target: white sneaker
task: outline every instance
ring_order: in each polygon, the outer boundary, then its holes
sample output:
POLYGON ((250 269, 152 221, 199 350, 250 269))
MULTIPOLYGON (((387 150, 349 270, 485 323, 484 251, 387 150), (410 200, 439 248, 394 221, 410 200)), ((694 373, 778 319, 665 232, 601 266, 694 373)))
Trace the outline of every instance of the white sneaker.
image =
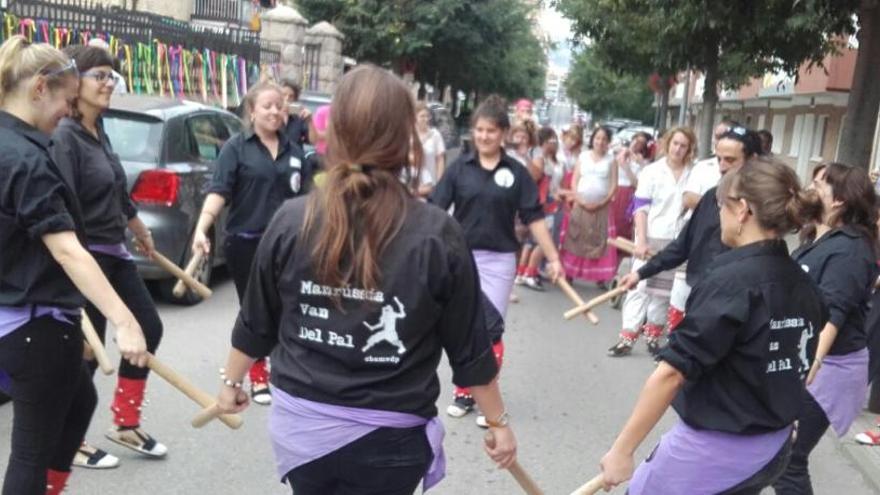
POLYGON ((475 421, 476 425, 482 428, 487 429, 489 428, 489 424, 487 422, 485 415, 481 414, 478 414, 475 421))
POLYGON ((523 285, 525 282, 525 277, 522 275, 516 275, 514 282, 515 285, 523 285))
POLYGON ((272 403, 272 399, 270 389, 268 384, 262 386, 256 385, 252 386, 251 393, 251 397, 253 402, 260 405, 269 405, 272 403))
POLYGON ((474 409, 475 401, 472 397, 456 397, 453 403, 447 407, 447 414, 451 417, 456 418, 460 418, 466 415, 474 409))
POLYGON ((132 429, 121 429, 118 427, 112 427, 105 435, 109 440, 149 457, 160 458, 166 455, 168 450, 166 446, 158 442, 140 428, 132 429))
POLYGON ((89 445, 84 442, 75 454, 72 465, 78 467, 90 469, 110 469, 118 467, 120 462, 118 458, 102 450, 89 445))

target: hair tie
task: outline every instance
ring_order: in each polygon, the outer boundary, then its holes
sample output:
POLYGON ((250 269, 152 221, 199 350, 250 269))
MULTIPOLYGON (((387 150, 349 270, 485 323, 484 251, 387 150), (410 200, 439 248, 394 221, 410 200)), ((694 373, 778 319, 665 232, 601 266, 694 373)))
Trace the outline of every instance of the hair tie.
POLYGON ((347 167, 350 172, 357 173, 363 172, 363 168, 361 165, 357 164, 348 164, 347 167))

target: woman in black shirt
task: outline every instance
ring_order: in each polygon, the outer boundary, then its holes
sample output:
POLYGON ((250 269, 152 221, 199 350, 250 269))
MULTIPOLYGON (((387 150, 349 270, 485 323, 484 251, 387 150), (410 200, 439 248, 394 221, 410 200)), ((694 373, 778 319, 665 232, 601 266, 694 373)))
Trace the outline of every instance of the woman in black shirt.
MULTIPOLYGON (((285 109, 281 89, 273 83, 261 83, 252 87, 245 98, 246 129, 228 140, 224 145, 218 158, 213 179, 194 234, 192 252, 207 252, 210 248, 207 233, 224 207, 228 205, 229 210, 225 227, 226 233, 225 255, 240 302, 244 295, 256 248, 271 218, 284 200, 306 193, 312 181, 312 171, 309 163, 304 159, 302 150, 283 129, 285 109)), ((256 362, 249 373, 254 401, 260 404, 269 404, 271 400, 266 362, 262 359, 256 362)))
POLYGON ((646 383, 632 415, 608 453, 603 457, 602 465, 606 489, 633 477, 628 489, 631 495, 647 494, 720 493, 757 494, 783 472, 790 447, 792 424, 797 418, 805 392, 803 383, 815 348, 815 335, 827 319, 819 289, 789 256, 783 236, 800 226, 806 212, 814 208, 818 200, 801 191, 794 171, 780 162, 757 160, 725 175, 717 189, 723 243, 732 249, 717 256, 690 295, 685 318, 658 354, 659 366, 646 383), (662 439, 648 459, 633 473, 633 454, 671 404, 681 419, 662 439))
MULTIPOLYGON (((132 310, 143 330, 149 353, 156 353, 163 331, 163 326, 152 298, 125 244, 126 227, 131 230, 141 251, 151 257, 154 247, 150 232, 138 217, 136 209, 128 193, 125 172, 103 129, 101 115, 109 107, 115 84, 112 71, 113 61, 108 51, 98 47, 70 46, 63 51, 76 62, 81 74, 81 82, 71 117, 63 118, 53 135, 52 156, 62 173, 68 178, 78 199, 83 216, 86 245, 117 292, 132 310)), ((168 450, 142 429, 140 423, 148 369, 132 366, 123 359, 120 364, 111 410, 114 424, 106 433, 107 439, 149 457, 164 457, 168 450)), ((118 459, 83 442, 74 460, 74 465, 91 468, 109 468, 118 465, 118 459)), ((107 320, 93 304, 86 304, 86 313, 103 341, 107 320)), ((92 371, 97 367, 93 360, 92 371)))
MULTIPOLYGON (((548 275, 554 282, 563 272, 558 252, 545 222, 537 186, 525 165, 504 151, 503 140, 510 127, 506 106, 498 96, 490 96, 475 111, 472 117, 472 131, 475 151, 461 156, 448 168, 434 190, 430 201, 444 210, 454 207, 453 216, 463 227, 468 246, 471 250, 478 268, 481 288, 500 316, 504 318, 516 274, 516 253, 519 248, 514 226, 517 215, 528 229, 546 257, 548 275)), ((453 403, 446 410, 451 417, 462 417, 474 408, 474 399, 466 388, 455 388, 453 403)), ((504 349, 500 334, 493 339, 499 366, 503 359, 504 349)), ((485 426, 485 414, 477 417, 477 425, 485 426)))
POLYGON ((777 494, 811 494, 812 490, 808 468, 809 455, 830 425, 839 437, 843 436, 860 413, 867 392, 869 360, 865 322, 869 307, 872 286, 877 277, 877 197, 865 169, 831 162, 814 177, 813 186, 822 201, 821 213, 817 218, 814 240, 791 253, 794 259, 819 286, 829 309, 829 319, 818 335, 818 346, 813 366, 807 379, 808 391, 799 420, 798 434, 786 472, 774 486, 777 494))
POLYGON ((83 340, 79 325, 84 296, 115 324, 117 341, 123 357, 133 365, 146 365, 145 342, 137 321, 107 281, 94 259, 83 247, 83 222, 76 197, 49 155, 50 134, 65 114, 77 90, 76 66, 67 56, 46 44, 31 44, 21 36, 13 36, 0 47, 0 226, 0 368, 12 386, 7 392, 13 399, 13 419, 10 454, 3 484, 3 495, 60 495, 70 474, 70 464, 87 429, 98 398, 83 359, 83 340))
POLYGON ((444 211, 416 200, 398 178, 408 163, 409 146, 416 146, 413 103, 407 86, 387 70, 364 65, 346 74, 335 93, 328 132, 328 168, 325 182, 311 196, 286 202, 275 216, 261 239, 241 311, 235 326, 218 402, 224 412, 241 411, 249 400, 241 390, 241 381, 253 360, 272 354, 273 401, 269 424, 280 477, 288 481, 297 495, 329 495, 345 493, 396 495, 411 494, 424 476, 426 489, 442 479, 442 428, 435 405, 440 389, 436 371, 443 350, 448 354, 455 384, 469 386, 491 424, 497 445, 486 449, 491 458, 505 468, 515 459, 515 442, 496 382, 497 368, 483 317, 476 269, 459 226, 444 211))

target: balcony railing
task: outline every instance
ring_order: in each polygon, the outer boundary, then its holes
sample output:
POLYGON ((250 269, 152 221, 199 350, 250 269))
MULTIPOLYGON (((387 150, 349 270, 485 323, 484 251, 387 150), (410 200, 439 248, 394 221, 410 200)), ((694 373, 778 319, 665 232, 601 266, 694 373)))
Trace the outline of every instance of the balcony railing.
POLYGON ((244 24, 249 20, 244 18, 246 14, 246 6, 247 0, 194 0, 194 6, 193 19, 213 21, 239 25, 244 24))

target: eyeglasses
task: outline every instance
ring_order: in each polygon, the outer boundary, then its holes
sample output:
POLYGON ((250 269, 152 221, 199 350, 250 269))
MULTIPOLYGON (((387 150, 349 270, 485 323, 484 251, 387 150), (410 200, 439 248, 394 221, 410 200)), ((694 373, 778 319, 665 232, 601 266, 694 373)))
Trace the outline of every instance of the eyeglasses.
POLYGON ((82 74, 81 77, 88 77, 93 79, 99 84, 105 84, 109 83, 113 85, 117 84, 113 72, 103 71, 94 71, 90 70, 82 74))
POLYGON ((38 72, 47 77, 53 77, 58 76, 67 72, 78 73, 77 67, 76 63, 74 59, 70 59, 68 63, 60 68, 56 69, 43 69, 38 72))

